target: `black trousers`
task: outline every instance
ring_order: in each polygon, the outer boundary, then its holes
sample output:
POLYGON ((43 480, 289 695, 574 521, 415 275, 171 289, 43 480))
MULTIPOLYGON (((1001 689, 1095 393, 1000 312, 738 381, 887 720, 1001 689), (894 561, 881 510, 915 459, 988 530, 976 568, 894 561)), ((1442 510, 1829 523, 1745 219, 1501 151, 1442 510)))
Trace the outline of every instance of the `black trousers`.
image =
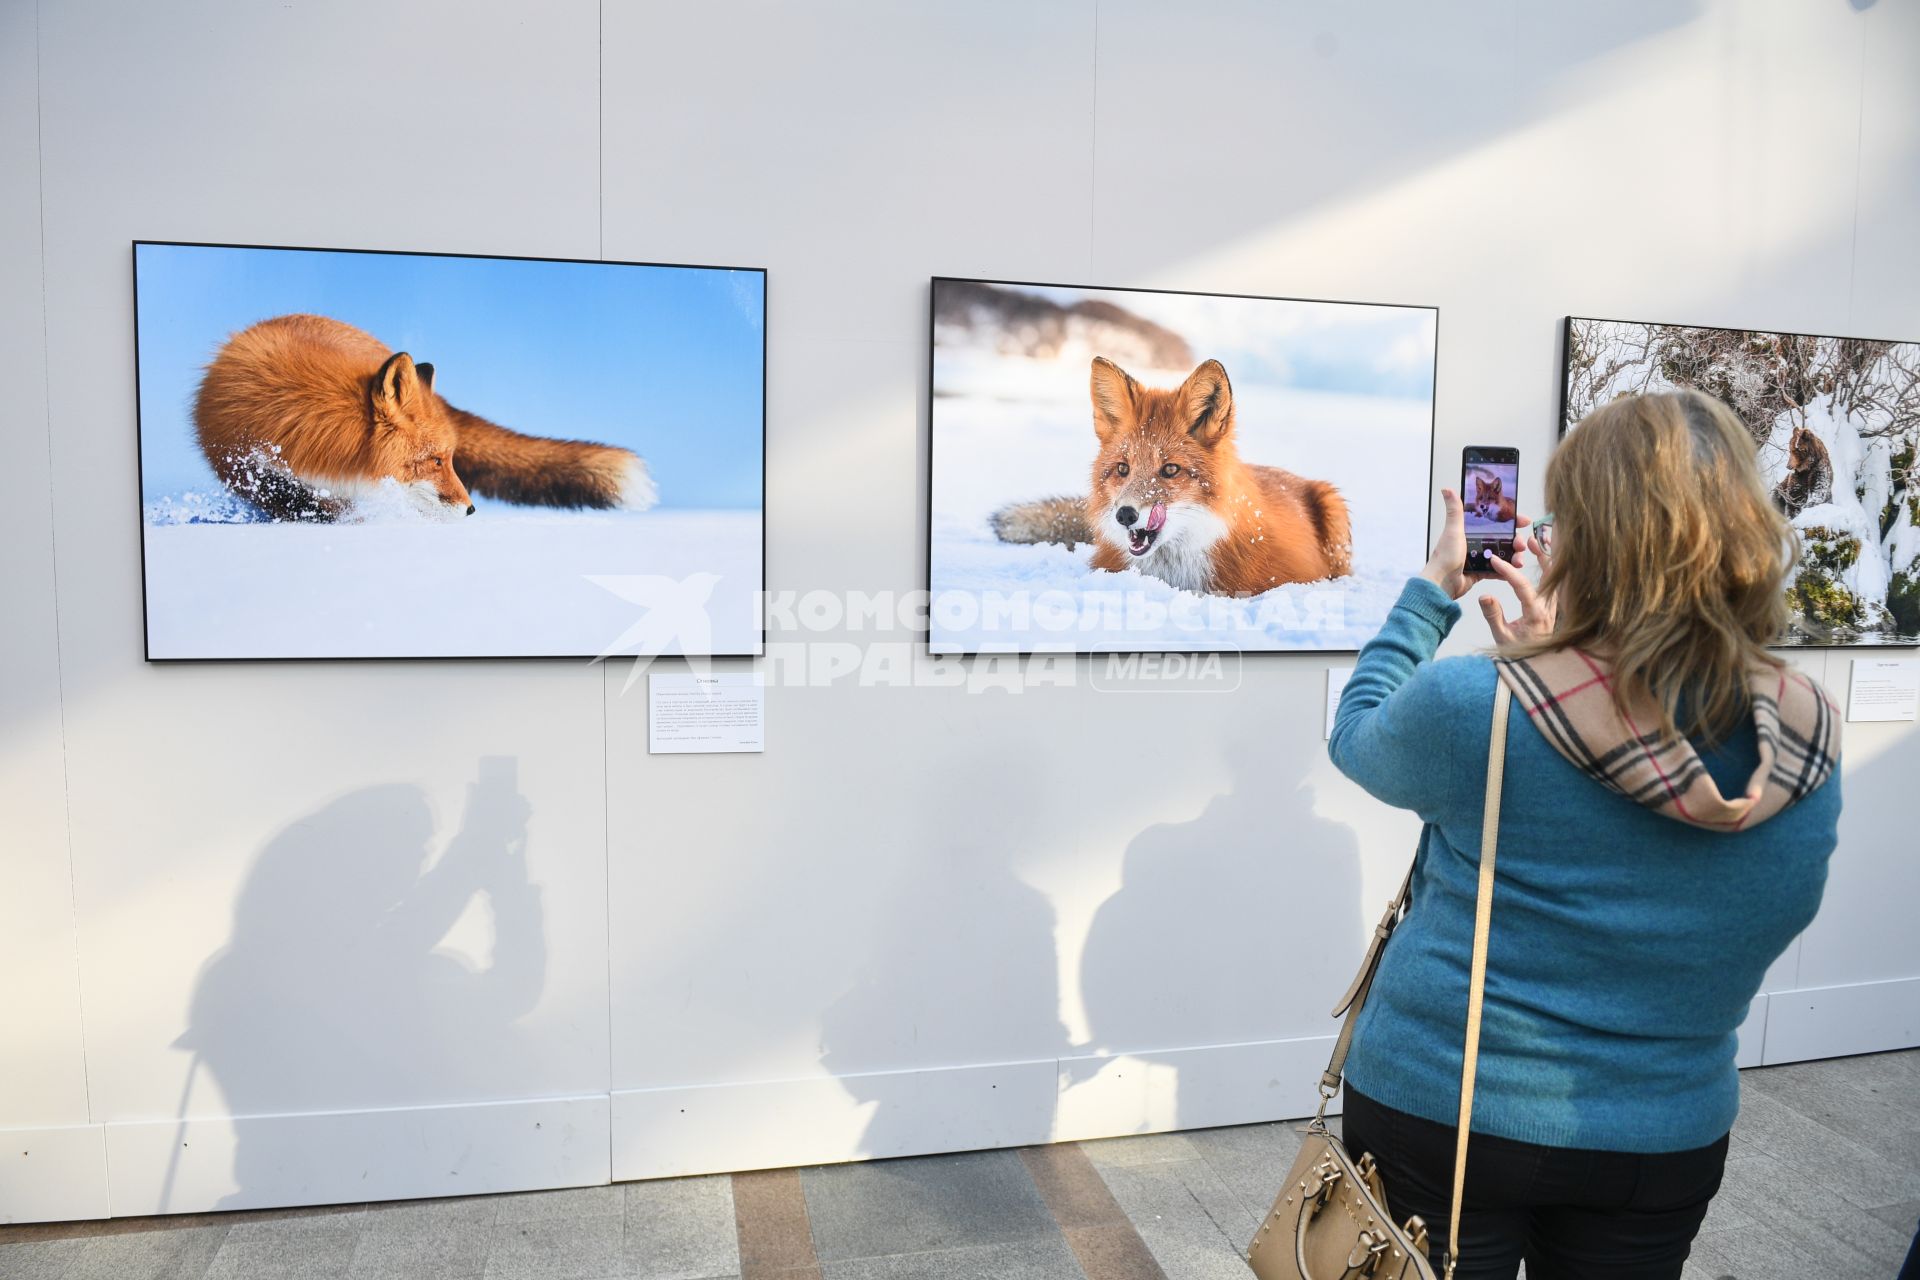
MULTIPOLYGON (((1723 1175, 1729 1139, 1684 1152, 1648 1155, 1541 1146, 1476 1134, 1470 1142, 1457 1280, 1512 1280, 1523 1258, 1529 1280, 1676 1280, 1723 1175)), ((1342 1138, 1355 1159, 1371 1151, 1378 1165, 1395 1218, 1418 1214, 1428 1225, 1434 1263, 1441 1264, 1446 1246, 1455 1144, 1455 1128, 1384 1107, 1347 1086, 1342 1138)))

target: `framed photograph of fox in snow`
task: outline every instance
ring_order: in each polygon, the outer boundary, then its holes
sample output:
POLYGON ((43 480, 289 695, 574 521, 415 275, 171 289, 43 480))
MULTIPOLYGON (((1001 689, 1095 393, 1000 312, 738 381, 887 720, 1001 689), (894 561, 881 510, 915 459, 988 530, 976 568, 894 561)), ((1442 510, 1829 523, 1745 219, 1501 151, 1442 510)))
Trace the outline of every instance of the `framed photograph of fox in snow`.
POLYGON ((766 273, 760 269, 396 252, 135 241, 133 250, 146 651, 149 660, 757 655, 763 648, 766 273))
POLYGON ((1569 317, 1565 324, 1561 433, 1569 432, 1593 409, 1618 396, 1694 388, 1728 404, 1753 435, 1766 484, 1799 536, 1801 557, 1787 588, 1792 616, 1782 646, 1912 645, 1920 642, 1920 392, 1920 342, 1569 317))
POLYGON ((1355 650, 1379 628, 1405 580, 1425 559, 1432 485, 1437 309, 1426 307, 947 278, 931 281, 929 645, 933 654, 1355 650))

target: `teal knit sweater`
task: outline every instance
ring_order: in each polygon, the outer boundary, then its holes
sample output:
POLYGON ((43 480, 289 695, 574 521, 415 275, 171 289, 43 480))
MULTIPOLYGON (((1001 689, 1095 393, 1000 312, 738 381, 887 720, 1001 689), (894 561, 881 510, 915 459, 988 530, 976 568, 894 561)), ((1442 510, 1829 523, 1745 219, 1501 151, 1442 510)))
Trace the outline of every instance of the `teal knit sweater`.
MULTIPOLYGON (((1663 817, 1585 777, 1517 713, 1509 726, 1482 1039, 1472 1129, 1540 1145, 1646 1153, 1685 1150, 1710 1144, 1728 1131, 1737 1112, 1736 1033, 1769 965, 1812 919, 1820 902, 1841 803, 1839 774, 1765 823, 1734 834, 1706 831, 1663 817)), ((1491 711, 1497 675, 1488 657, 1432 658, 1461 611, 1437 586, 1415 577, 1361 656, 1340 701, 1330 749, 1334 764, 1378 799, 1418 814, 1425 824, 1416 855, 1412 907, 1388 946, 1357 1027, 1346 1075, 1356 1089, 1386 1106, 1450 1125, 1456 1123, 1491 711)), ((1758 761, 1751 725, 1716 748, 1694 745, 1723 793, 1738 794, 1758 761)))

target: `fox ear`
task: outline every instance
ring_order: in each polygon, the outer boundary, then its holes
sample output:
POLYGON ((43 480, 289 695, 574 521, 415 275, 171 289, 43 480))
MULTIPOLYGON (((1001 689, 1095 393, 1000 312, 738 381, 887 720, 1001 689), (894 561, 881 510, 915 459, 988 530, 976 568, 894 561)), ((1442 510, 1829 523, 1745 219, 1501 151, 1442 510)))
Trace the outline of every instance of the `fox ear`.
POLYGON ((434 383, 434 366, 427 362, 416 362, 415 367, 418 376, 427 391, 432 391, 434 383))
POLYGON ((1190 436, 1203 445, 1211 447, 1227 437, 1232 430, 1234 415, 1231 386, 1225 370, 1219 361, 1209 359, 1193 371, 1176 393, 1176 400, 1190 436))
POLYGON ((1104 357, 1095 357, 1092 362, 1090 385, 1096 433, 1103 440, 1135 418, 1140 387, 1124 370, 1104 357))
MULTIPOLYGON (((410 356, 403 351, 389 356, 374 376, 370 389, 370 397, 376 412, 392 415, 411 410, 425 393, 420 374, 410 356)), ((430 374, 431 366, 424 366, 430 374)))

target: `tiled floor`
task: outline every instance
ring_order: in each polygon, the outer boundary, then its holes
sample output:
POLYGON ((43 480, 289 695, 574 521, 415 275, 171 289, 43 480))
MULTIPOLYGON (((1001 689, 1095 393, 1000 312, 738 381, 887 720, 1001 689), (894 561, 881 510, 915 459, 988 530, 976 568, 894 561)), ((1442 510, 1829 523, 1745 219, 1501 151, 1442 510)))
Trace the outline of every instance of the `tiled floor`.
MULTIPOLYGON (((1248 1280, 1240 1252, 1290 1166, 1299 1138, 1296 1124, 1285 1123, 1064 1145, 518 1195, 332 1208, 0 1228, 0 1280, 298 1280, 345 1277, 387 1280, 1215 1280, 1248 1280)), ((1749 1071, 1725 1185, 1699 1238, 1686 1275, 1696 1280, 1891 1280, 1920 1220, 1920 1050, 1749 1071)))

